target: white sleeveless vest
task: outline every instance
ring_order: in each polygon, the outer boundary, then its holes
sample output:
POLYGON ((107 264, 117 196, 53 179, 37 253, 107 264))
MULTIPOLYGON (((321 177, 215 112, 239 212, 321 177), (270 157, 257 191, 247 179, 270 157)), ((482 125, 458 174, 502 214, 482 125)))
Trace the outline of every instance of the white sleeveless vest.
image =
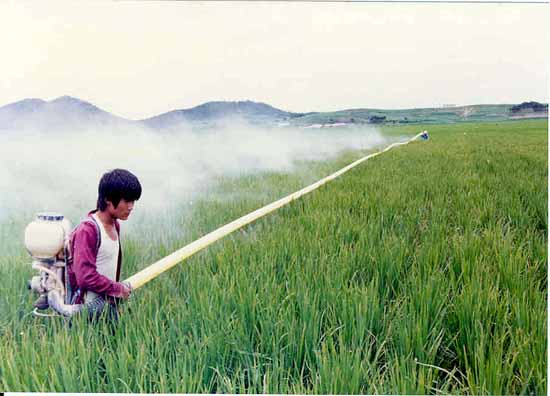
MULTIPOLYGON (((105 276, 111 280, 116 281, 116 275, 119 250, 119 242, 118 235, 116 241, 112 240, 107 233, 102 222, 98 217, 95 212, 93 216, 99 226, 101 234, 101 241, 96 260, 97 273, 105 276)), ((91 301, 99 295, 91 291, 87 291, 85 298, 85 302, 91 301)))

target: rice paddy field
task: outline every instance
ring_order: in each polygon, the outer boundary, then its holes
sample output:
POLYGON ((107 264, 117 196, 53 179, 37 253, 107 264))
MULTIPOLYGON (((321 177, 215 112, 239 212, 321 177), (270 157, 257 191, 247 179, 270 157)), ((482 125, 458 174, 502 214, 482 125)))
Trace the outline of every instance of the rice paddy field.
MULTIPOLYGON (((27 220, 11 216, 1 224, 0 283, 0 391, 102 392, 354 394, 547 394, 547 366, 548 122, 544 120, 514 122, 429 125, 430 141, 415 142, 373 158, 316 191, 220 241, 137 290, 123 306, 121 320, 114 326, 103 321, 94 325, 79 317, 69 328, 63 319, 39 319, 29 314, 34 298, 26 288, 26 281, 33 273, 21 241, 27 220)), ((365 152, 345 152, 336 161, 303 163, 295 173, 266 173, 223 179, 204 199, 162 218, 142 222, 123 235, 124 258, 123 278, 218 227, 304 186, 305 175, 322 178, 362 156, 365 152)), ((387 127, 382 132, 394 136, 412 136, 423 129, 422 125, 387 127)))

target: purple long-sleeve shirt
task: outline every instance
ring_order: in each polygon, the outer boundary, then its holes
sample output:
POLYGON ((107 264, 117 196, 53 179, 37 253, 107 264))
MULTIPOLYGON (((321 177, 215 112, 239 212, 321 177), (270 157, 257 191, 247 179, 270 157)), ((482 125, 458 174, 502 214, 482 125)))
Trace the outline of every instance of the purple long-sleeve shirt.
MULTIPOLYGON (((74 232, 71 242, 71 247, 73 258, 73 263, 68 268, 68 276, 71 287, 74 292, 79 288, 81 292, 75 303, 77 304, 82 303, 86 292, 91 291, 101 295, 116 297, 123 297, 124 286, 119 281, 122 258, 122 252, 119 242, 119 249, 116 276, 116 280, 112 280, 105 276, 97 272, 96 260, 98 252, 98 229, 91 221, 82 221, 74 232)), ((120 226, 117 220, 115 220, 115 227, 120 242, 120 226)), ((91 217, 97 210, 89 212, 87 217, 91 217)))

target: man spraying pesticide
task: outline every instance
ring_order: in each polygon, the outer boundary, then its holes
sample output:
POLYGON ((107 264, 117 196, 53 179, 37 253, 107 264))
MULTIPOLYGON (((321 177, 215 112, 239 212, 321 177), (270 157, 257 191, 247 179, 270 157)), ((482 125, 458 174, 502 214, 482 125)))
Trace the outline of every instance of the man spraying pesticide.
POLYGON ((95 316, 106 309, 110 317, 117 317, 116 298, 127 299, 131 292, 130 283, 119 282, 122 260, 122 251, 120 241, 120 227, 119 220, 127 220, 134 206, 134 202, 141 197, 141 185, 136 176, 124 169, 115 169, 104 174, 99 182, 97 206, 74 230, 70 231, 70 223, 60 214, 44 213, 37 215, 37 219, 28 225, 25 231, 25 244, 33 259, 33 267, 39 271, 41 275, 33 277, 28 286, 41 295, 35 303, 34 313, 38 316, 50 316, 37 312, 49 307, 62 316, 70 317, 85 310, 95 316))
POLYGON ((145 268, 123 282, 119 282, 121 256, 118 221, 127 219, 133 207, 134 201, 140 199, 141 187, 136 177, 127 171, 118 169, 104 175, 100 181, 98 203, 98 209, 89 213, 88 218, 82 222, 72 233, 68 234, 63 224, 63 216, 47 215, 39 215, 37 220, 29 225, 25 233, 25 243, 34 260, 33 267, 41 272, 40 276, 34 277, 30 284, 31 288, 41 294, 36 306, 40 309, 49 306, 61 315, 69 317, 86 309, 92 313, 101 311, 106 307, 112 310, 113 299, 118 297, 127 298, 133 289, 137 289, 177 264, 225 236, 313 191, 367 160, 389 151, 393 148, 408 144, 418 139, 429 140, 428 131, 424 131, 406 141, 393 143, 383 150, 363 157, 334 173, 300 190, 247 214, 209 233, 145 268), (58 231, 56 238, 45 238, 45 226, 58 231), (63 247, 63 238, 66 238, 64 262, 57 260, 60 251, 63 247), (65 283, 61 278, 65 273, 65 283))

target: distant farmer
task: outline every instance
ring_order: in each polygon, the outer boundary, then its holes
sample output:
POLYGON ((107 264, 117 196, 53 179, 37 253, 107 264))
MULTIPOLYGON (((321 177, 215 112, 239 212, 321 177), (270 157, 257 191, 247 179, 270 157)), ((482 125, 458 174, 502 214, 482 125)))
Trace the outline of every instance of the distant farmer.
POLYGON ((119 282, 122 259, 122 253, 120 241, 120 227, 119 220, 127 220, 133 210, 134 202, 140 198, 142 190, 141 185, 137 177, 127 170, 121 169, 115 169, 104 174, 99 183, 98 191, 97 208, 89 213, 86 219, 81 222, 73 233, 70 244, 73 260, 67 269, 68 277, 68 289, 72 304, 85 304, 92 307, 94 299, 100 302, 101 310, 108 310, 109 316, 117 317, 115 298, 127 299, 132 291, 129 284, 119 282), (108 303, 103 305, 102 300, 108 303))

